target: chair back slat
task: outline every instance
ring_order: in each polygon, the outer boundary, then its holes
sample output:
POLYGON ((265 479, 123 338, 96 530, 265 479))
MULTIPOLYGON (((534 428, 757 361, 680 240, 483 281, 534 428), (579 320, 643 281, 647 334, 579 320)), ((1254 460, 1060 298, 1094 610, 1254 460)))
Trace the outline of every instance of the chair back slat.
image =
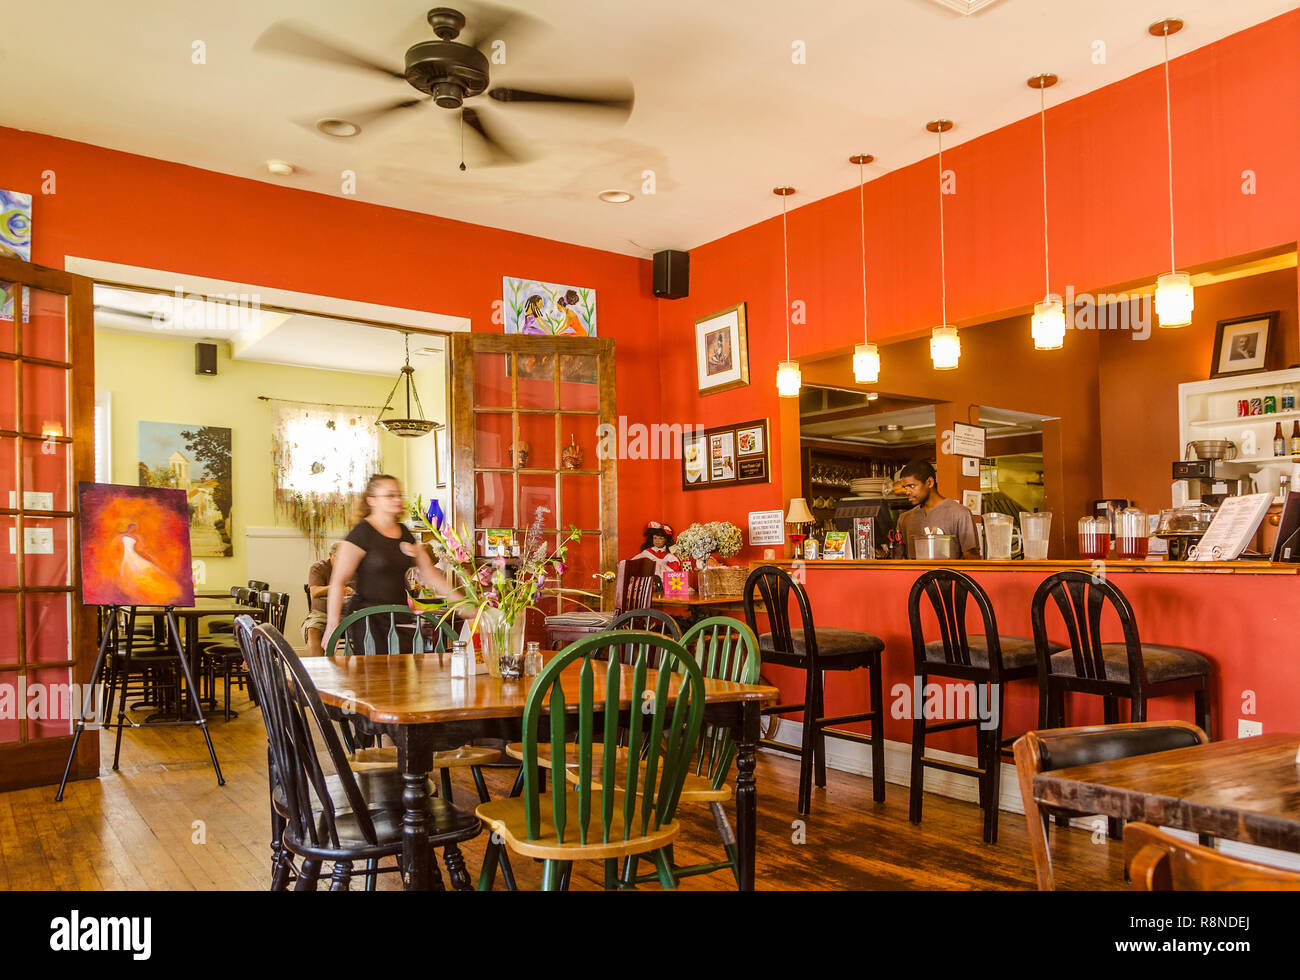
POLYGON ((443 607, 422 608, 417 612, 406 606, 393 604, 369 607, 356 611, 343 619, 324 645, 325 655, 363 655, 442 652, 457 638, 455 628, 450 621, 443 621, 443 607), (410 629, 413 634, 409 650, 404 650, 398 624, 403 629, 410 629), (361 633, 361 650, 356 649, 356 633, 361 633), (424 624, 429 626, 433 639, 426 638, 424 624))
POLYGON ((646 835, 673 819, 691 751, 699 738, 704 706, 703 677, 697 664, 676 641, 653 633, 635 634, 636 659, 625 667, 613 653, 625 637, 605 632, 576 642, 551 659, 528 693, 523 717, 523 789, 526 831, 531 840, 540 836, 543 799, 540 793, 538 742, 546 731, 557 773, 564 765, 566 748, 576 756, 572 786, 563 778, 552 779, 549 817, 559 840, 613 842, 620 821, 622 841, 646 835), (566 670, 575 665, 577 705, 567 703, 563 682, 566 670), (571 718, 576 720, 577 744, 565 744, 571 718), (603 705, 596 705, 599 671, 604 668, 603 705), (596 784, 603 790, 598 808, 591 804, 596 784), (596 767, 594 745, 601 738, 601 766, 596 767), (651 677, 652 660, 659 662, 658 674, 651 677), (602 725, 594 721, 597 710, 604 716, 602 725), (569 796, 576 795, 576 807, 570 808, 569 796), (619 754, 623 741, 630 748, 619 754), (550 714, 544 728, 542 714, 550 714), (622 718, 621 703, 628 706, 622 718))
MULTIPOLYGON (((705 677, 747 684, 758 683, 761 666, 761 658, 756 637, 748 625, 729 617, 718 616, 704 619, 690 628, 682 637, 682 645, 701 668, 705 677)), ((695 774, 707 777, 715 790, 726 783, 737 749, 731 726, 705 723, 702 727, 700 740, 691 769, 695 774)))
POLYGON ((782 569, 772 565, 765 565, 752 570, 743 589, 746 624, 757 634, 757 610, 753 593, 758 592, 763 611, 767 617, 773 652, 790 657, 796 656, 793 628, 790 620, 789 601, 792 594, 798 606, 806 654, 811 664, 816 661, 817 649, 811 606, 804 588, 782 569))
POLYGON ((1127 598, 1116 585, 1103 576, 1073 570, 1056 573, 1044 580, 1036 590, 1031 603, 1031 617, 1040 666, 1040 678, 1059 672, 1052 669, 1048 645, 1046 611, 1050 599, 1064 622, 1069 643, 1074 678, 1121 684, 1117 678, 1108 676, 1102 645, 1102 618, 1107 607, 1114 610, 1120 622, 1129 664, 1129 685, 1135 689, 1146 682, 1136 617, 1127 598))
POLYGON ((943 663, 950 666, 972 667, 970 640, 966 623, 969 602, 973 600, 980 617, 988 652, 988 663, 993 682, 997 682, 1002 673, 1002 661, 996 617, 989 596, 975 580, 965 573, 951 569, 941 568, 925 572, 916 579, 909 594, 908 615, 913 644, 914 666, 919 675, 927 661, 925 632, 922 620, 922 602, 927 601, 938 623, 943 652, 943 663))

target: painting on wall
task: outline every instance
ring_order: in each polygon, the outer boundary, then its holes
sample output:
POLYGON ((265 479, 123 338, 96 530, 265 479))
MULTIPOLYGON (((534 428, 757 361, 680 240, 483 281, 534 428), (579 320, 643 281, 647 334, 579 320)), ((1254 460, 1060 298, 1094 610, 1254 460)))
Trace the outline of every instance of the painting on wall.
MULTIPOLYGON (((31 255, 31 219, 32 197, 28 194, 0 189, 0 256, 30 261, 31 255)), ((0 321, 14 321, 14 284, 0 281, 0 321)), ((26 290, 24 290, 24 301, 26 301, 26 290)))
POLYGON ((189 505, 183 490, 87 483, 78 484, 83 601, 86 605, 158 605, 191 606, 194 602, 189 527, 189 505))
POLYGON ((562 285, 521 278, 503 277, 503 289, 504 329, 506 334, 521 334, 539 336, 566 336, 593 337, 597 336, 596 299, 594 289, 562 285))
POLYGON ((143 486, 183 490, 188 504, 191 550, 194 557, 230 557, 233 553, 230 523, 232 499, 231 464, 231 429, 218 427, 141 421, 139 425, 139 485, 143 486))
POLYGON ((742 303, 696 321, 697 388, 700 396, 733 389, 749 384, 747 340, 746 305, 742 303))

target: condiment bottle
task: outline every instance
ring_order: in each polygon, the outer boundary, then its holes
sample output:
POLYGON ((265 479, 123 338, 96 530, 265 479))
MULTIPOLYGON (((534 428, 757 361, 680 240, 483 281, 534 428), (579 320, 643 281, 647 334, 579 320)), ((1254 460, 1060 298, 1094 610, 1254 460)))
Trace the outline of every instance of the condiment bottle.
POLYGON ((543 665, 539 642, 537 641, 528 641, 526 645, 526 650, 524 662, 524 672, 525 676, 533 676, 540 673, 543 665))
POLYGON ((453 640, 450 662, 450 676, 454 678, 465 678, 468 674, 468 646, 465 640, 453 640))

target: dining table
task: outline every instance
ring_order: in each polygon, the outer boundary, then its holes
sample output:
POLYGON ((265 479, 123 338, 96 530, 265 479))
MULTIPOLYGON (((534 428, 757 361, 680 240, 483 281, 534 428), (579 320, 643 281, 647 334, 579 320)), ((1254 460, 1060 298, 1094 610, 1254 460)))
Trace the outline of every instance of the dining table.
POLYGON ((1033 792, 1036 802, 1074 811, 1148 823, 1279 850, 1300 852, 1300 734, 1269 734, 1223 741, 1042 772, 1034 775, 1033 792))
MULTIPOLYGON (((521 739, 524 707, 532 678, 512 681, 482 673, 464 678, 450 677, 449 653, 303 658, 302 663, 324 703, 364 733, 388 737, 396 744, 403 783, 403 877, 406 890, 440 889, 442 879, 434 870, 429 846, 428 781, 435 752, 459 747, 479 738, 521 739)), ((704 721, 730 727, 737 744, 735 789, 738 881, 740 890, 753 890, 755 878, 757 795, 755 771, 761 708, 779 700, 777 688, 705 678, 704 721)), ((577 661, 561 674, 567 703, 576 711, 580 665, 577 661)), ((602 711, 607 664, 593 659, 597 711, 602 711)), ((629 675, 620 690, 629 690, 631 667, 615 666, 629 675)), ((626 714, 632 707, 625 699, 617 709, 626 714)), ((653 688, 655 671, 651 670, 646 685, 653 688)), ((674 677, 669 691, 675 693, 678 682, 674 677)), ((468 888, 468 880, 452 885, 468 888)))
MULTIPOLYGON (((234 618, 246 614, 260 621, 263 614, 261 607, 241 605, 228 600, 196 598, 192 606, 134 606, 136 616, 148 616, 154 619, 154 637, 167 636, 169 630, 175 629, 182 623, 183 651, 190 678, 197 678, 200 658, 200 627, 203 620, 218 617, 234 618)), ((209 691, 205 698, 198 692, 203 704, 215 710, 216 704, 214 691, 209 691)), ((145 721, 151 721, 173 717, 165 713, 160 716, 151 716, 145 721)), ((182 717, 183 713, 178 705, 176 717, 182 717)), ((232 718, 237 716, 235 712, 231 712, 232 718)))

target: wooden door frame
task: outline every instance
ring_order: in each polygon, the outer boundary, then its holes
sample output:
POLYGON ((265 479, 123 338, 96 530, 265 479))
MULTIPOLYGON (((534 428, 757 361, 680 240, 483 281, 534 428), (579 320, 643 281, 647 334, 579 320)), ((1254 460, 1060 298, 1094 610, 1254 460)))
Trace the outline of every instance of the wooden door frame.
MULTIPOLYGON (((58 440, 71 446, 70 509, 53 515, 71 517, 69 568, 70 591, 69 658, 72 662, 71 677, 79 694, 89 682, 95 657, 96 613, 81 602, 80 532, 76 484, 94 479, 94 358, 93 283, 89 278, 0 256, 0 280, 66 296, 67 363, 70 367, 68 386, 68 434, 58 440)), ((71 734, 29 742, 0 744, 0 791, 58 783, 71 745, 71 734)), ((81 738, 70 776, 73 780, 99 776, 99 738, 81 738)), ((21 585, 4 591, 21 597, 17 604, 17 643, 25 645, 26 612, 21 585)), ((21 293, 15 297, 15 335, 21 348, 21 293)), ((3 435, 19 437, 41 435, 21 432, 22 418, 15 419, 19 429, 3 435)), ((21 359, 19 352, 0 354, 0 360, 10 362, 21 359)), ((22 492, 23 477, 20 452, 17 491, 22 492)), ((16 509, 0 508, 0 516, 15 517, 16 509)), ((18 581, 22 584, 25 572, 19 560, 18 581)), ((19 671, 0 671, 0 678, 19 671)), ((72 704, 74 716, 80 705, 72 704)))

